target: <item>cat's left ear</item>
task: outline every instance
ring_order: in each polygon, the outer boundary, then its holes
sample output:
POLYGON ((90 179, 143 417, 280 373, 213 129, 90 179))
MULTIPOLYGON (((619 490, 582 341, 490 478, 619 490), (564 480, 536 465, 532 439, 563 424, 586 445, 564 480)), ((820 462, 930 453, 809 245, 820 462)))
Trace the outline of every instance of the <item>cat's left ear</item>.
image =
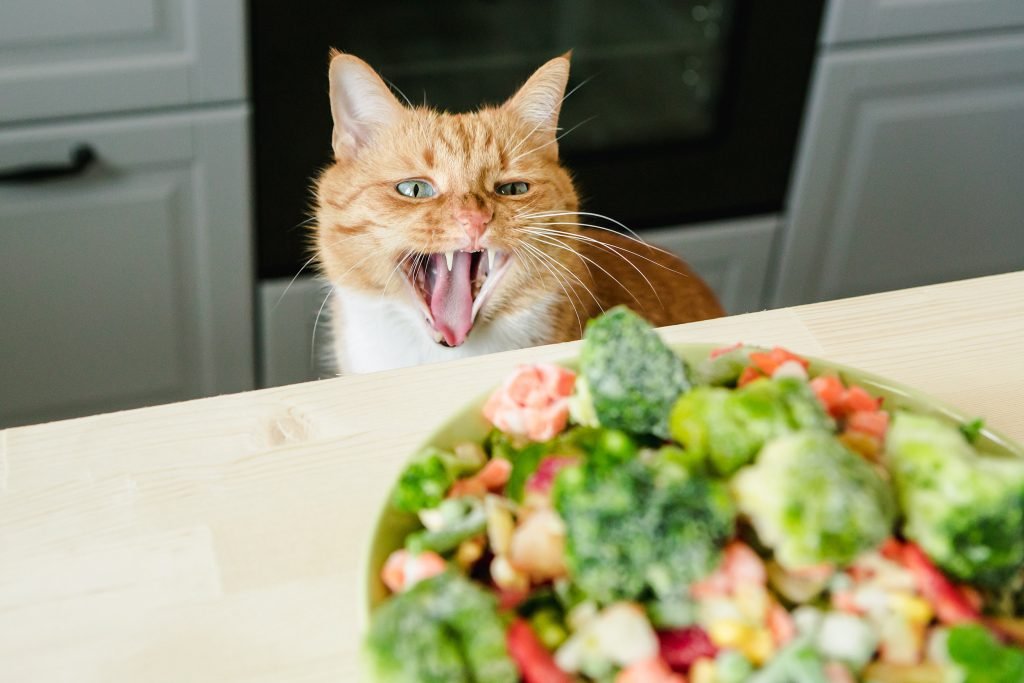
POLYGON ((329 88, 331 109, 334 125, 332 144, 335 157, 341 159, 354 156, 370 139, 376 131, 393 123, 400 117, 404 108, 378 74, 364 61, 352 55, 332 51, 329 72, 329 88))
POLYGON ((536 127, 536 132, 549 135, 554 138, 558 124, 558 118, 569 75, 571 51, 549 61, 539 68, 510 100, 504 105, 513 110, 522 118, 536 127))

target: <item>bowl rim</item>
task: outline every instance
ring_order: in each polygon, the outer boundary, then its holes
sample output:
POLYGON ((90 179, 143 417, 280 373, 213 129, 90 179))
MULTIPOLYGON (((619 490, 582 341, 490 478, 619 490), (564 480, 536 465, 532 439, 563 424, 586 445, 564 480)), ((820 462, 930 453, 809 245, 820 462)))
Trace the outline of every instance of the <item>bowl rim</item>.
MULTIPOLYGON (((811 376, 833 371, 848 385, 850 380, 865 386, 874 396, 882 392, 887 400, 892 397, 914 404, 915 411, 937 415, 948 422, 960 424, 980 416, 971 416, 941 400, 908 385, 888 379, 883 376, 847 365, 800 353, 799 356, 809 361, 811 376)), ((379 573, 382 561, 377 560, 383 550, 379 544, 390 518, 403 517, 414 523, 415 516, 395 510, 391 505, 395 482, 392 482, 375 514, 372 532, 362 548, 357 607, 360 617, 360 634, 366 634, 372 612, 379 602, 373 595, 381 592, 379 573)), ((484 393, 462 403, 411 452, 406 460, 427 446, 448 447, 454 445, 444 438, 455 426, 468 418, 474 410, 482 424, 481 406, 496 387, 492 387, 484 393)), ((996 430, 983 426, 978 439, 990 446, 984 452, 992 452, 992 446, 1005 455, 1024 458, 1024 445, 996 430)), ((706 358, 711 350, 724 348, 730 345, 702 342, 682 342, 668 344, 671 349, 691 363, 706 358)), ((578 367, 578 352, 544 362, 574 369, 578 367)), ((744 348, 767 351, 768 347, 743 343, 744 348)), ((508 368, 507 372, 512 372, 516 367, 532 364, 528 362, 518 362, 508 368)))

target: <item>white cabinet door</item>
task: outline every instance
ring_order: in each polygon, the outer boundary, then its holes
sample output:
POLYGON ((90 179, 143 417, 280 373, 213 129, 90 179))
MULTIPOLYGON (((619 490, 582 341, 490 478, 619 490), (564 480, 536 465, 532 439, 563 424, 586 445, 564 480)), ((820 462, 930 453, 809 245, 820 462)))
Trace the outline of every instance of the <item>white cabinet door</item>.
POLYGON ((1 0, 0 15, 0 122, 50 118, 73 115, 242 99, 245 93, 245 17, 241 0, 1 0))
POLYGON ((772 256, 773 242, 780 219, 776 216, 763 216, 694 226, 684 226, 647 231, 640 235, 647 241, 677 254, 693 267, 716 293, 723 306, 730 315, 763 309, 766 298, 767 271, 772 256))
POLYGON ((1024 1, 1015 0, 830 0, 823 27, 823 43, 830 44, 891 38, 966 32, 987 29, 1000 29, 1016 26, 1024 26, 1024 1))
POLYGON ((0 427, 252 388, 253 382, 250 227, 248 199, 247 112, 241 107, 190 114, 118 118, 91 123, 13 128, 0 135, 0 427), (18 183, 19 169, 66 163, 70 148, 88 144, 97 160, 76 174, 18 183))
POLYGON ((843 297, 1024 268, 1024 32, 996 37, 949 40, 827 54, 819 65, 789 201, 775 305, 786 305, 843 297))

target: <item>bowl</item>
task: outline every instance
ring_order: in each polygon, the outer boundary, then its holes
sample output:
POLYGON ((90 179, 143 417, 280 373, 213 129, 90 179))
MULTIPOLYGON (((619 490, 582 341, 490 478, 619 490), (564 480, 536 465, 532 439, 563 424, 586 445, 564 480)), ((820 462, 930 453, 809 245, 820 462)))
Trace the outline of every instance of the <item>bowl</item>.
MULTIPOLYGON (((810 361, 809 372, 813 376, 826 372, 836 372, 845 383, 857 383, 874 395, 883 397, 887 409, 904 409, 919 413, 934 415, 952 424, 960 424, 979 416, 968 415, 917 390, 871 373, 808 356, 802 356, 810 361)), ((420 526, 416 516, 396 510, 390 504, 391 492, 378 513, 363 574, 361 589, 363 593, 360 606, 364 623, 368 623, 370 612, 389 595, 380 579, 380 571, 388 555, 402 546, 405 536, 420 526)), ((492 428, 481 413, 490 391, 463 406, 446 422, 424 441, 421 447, 434 446, 446 449, 466 440, 481 441, 492 428)), ((1024 458, 1024 446, 993 430, 984 428, 975 444, 986 453, 1024 458)), ((719 344, 682 344, 671 347, 690 364, 695 365, 706 358, 711 350, 723 346, 719 344)), ((577 366, 575 358, 558 361, 559 365, 575 370, 577 366)))

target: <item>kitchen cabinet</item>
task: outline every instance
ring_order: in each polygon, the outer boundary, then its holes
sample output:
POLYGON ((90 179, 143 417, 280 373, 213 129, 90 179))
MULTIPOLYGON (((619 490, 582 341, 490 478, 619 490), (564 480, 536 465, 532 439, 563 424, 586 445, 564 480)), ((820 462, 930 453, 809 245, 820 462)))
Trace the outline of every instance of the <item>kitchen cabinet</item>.
MULTIPOLYGON (((650 243, 675 253, 688 262, 712 287, 729 313, 738 313, 758 310, 764 306, 766 280, 779 218, 770 215, 739 220, 647 230, 640 235, 650 243)), ((329 289, 325 282, 315 277, 303 275, 292 280, 287 278, 264 280, 259 287, 258 306, 260 349, 260 385, 266 387, 295 383, 332 376, 330 308, 325 302, 329 289)))
POLYGON ((788 204, 774 303, 784 305, 836 298, 1024 268, 1024 31, 1002 31, 826 51, 820 56, 788 204))
POLYGON ((2 0, 0 10, 0 123, 79 115, 242 100, 245 96, 245 24, 243 0, 218 0, 214 2, 184 0, 2 0))
POLYGON ((822 42, 829 45, 851 42, 912 37, 1024 26, 1024 3, 1019 0, 942 0, 926 2, 919 0, 830 0, 822 32, 822 42))
POLYGON ((253 386, 253 337, 251 327, 251 268, 248 176, 238 166, 247 153, 247 110, 237 106, 201 112, 135 116, 72 124, 45 124, 0 131, 0 172, 30 164, 62 162, 77 145, 89 145, 96 158, 78 173, 28 182, 0 182, 0 322, 0 427, 247 389, 253 386))
POLYGON ((246 80, 245 0, 4 0, 0 5, 0 382, 0 427, 85 415, 253 388, 255 371, 250 166, 250 116, 246 80))

